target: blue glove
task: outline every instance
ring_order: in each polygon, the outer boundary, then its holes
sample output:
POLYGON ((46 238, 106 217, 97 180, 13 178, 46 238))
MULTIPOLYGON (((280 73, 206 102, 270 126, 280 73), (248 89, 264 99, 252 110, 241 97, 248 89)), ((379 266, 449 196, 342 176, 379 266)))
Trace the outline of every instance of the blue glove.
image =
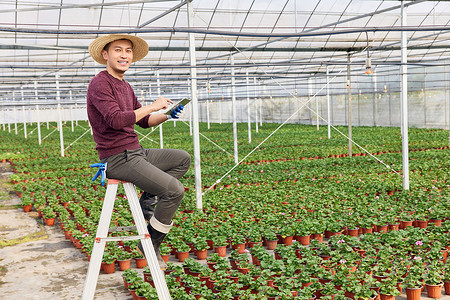
POLYGON ((177 119, 179 118, 178 114, 182 112, 184 108, 185 107, 181 104, 177 106, 169 116, 168 114, 168 119, 177 119))
POLYGON ((92 179, 92 181, 95 181, 101 174, 101 182, 102 186, 104 186, 106 177, 106 168, 107 164, 105 163, 98 163, 90 165, 91 168, 98 167, 99 167, 99 169, 92 179))

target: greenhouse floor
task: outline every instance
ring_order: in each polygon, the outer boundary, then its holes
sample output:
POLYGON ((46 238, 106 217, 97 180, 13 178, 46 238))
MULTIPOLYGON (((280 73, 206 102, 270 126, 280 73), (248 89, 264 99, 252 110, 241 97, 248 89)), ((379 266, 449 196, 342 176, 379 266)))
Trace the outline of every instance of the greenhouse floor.
MULTIPOLYGON (((88 266, 86 257, 80 250, 76 249, 70 241, 66 240, 63 233, 58 226, 44 226, 36 212, 24 213, 20 205, 20 199, 11 191, 8 176, 12 174, 8 163, 0 163, 0 293, 3 300, 21 299, 25 300, 56 299, 80 299, 88 266)), ((100 273, 95 296, 96 300, 109 299, 133 299, 124 288, 120 270, 108 275, 100 273)), ((450 296, 442 294, 441 300, 450 300, 450 296)), ((395 299, 406 300, 405 293, 395 299)), ((423 291, 421 299, 429 299, 423 291)))

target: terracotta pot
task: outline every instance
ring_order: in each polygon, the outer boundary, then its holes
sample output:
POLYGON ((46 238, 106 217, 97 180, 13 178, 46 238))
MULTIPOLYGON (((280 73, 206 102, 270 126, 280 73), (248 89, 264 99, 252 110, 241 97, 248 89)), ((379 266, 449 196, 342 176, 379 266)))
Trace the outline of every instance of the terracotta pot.
POLYGON ((388 224, 388 230, 391 231, 398 231, 400 226, 400 224, 398 223, 394 224, 388 224))
POLYGON ((305 246, 310 244, 311 235, 307 235, 303 236, 295 236, 295 240, 299 242, 303 245, 305 246))
POLYGON ((140 269, 145 267, 146 265, 147 267, 147 262, 145 258, 135 258, 136 267, 140 269))
POLYGON ((32 209, 32 204, 27 205, 23 206, 23 211, 26 212, 30 212, 32 209))
POLYGON ((420 300, 421 294, 421 287, 417 288, 406 288, 406 292, 407 300, 420 300))
POLYGON ((450 295, 450 282, 444 282, 444 286, 445 294, 450 295))
POLYGON ((436 299, 441 297, 442 288, 443 284, 435 285, 426 284, 426 288, 428 297, 436 299))
POLYGON ((226 256, 226 246, 218 246, 214 247, 215 254, 216 252, 219 256, 224 257, 226 256))
POLYGON ((250 271, 250 268, 241 267, 237 267, 238 271, 243 274, 245 275, 246 274, 250 271))
POLYGON ((177 257, 179 261, 180 262, 184 262, 185 259, 189 257, 189 251, 184 251, 186 252, 177 252, 177 257))
POLYGON ((260 266, 261 262, 260 261, 257 257, 252 255, 252 264, 256 266, 260 266))
POLYGON ((336 232, 334 232, 326 230, 325 233, 325 238, 329 238, 333 236, 341 235, 342 233, 342 231, 336 232))
POLYGON ((278 243, 278 240, 274 240, 270 241, 271 240, 266 240, 266 248, 269 250, 274 250, 276 247, 278 243))
POLYGON ((195 254, 198 260, 205 260, 207 257, 207 249, 202 249, 204 250, 194 250, 194 254, 195 254))
POLYGON ((400 229, 404 229, 408 227, 413 226, 413 221, 400 221, 400 229))
POLYGON ((391 295, 380 294, 380 299, 383 300, 395 300, 395 296, 391 295))
POLYGON ((234 244, 232 245, 232 249, 237 250, 237 251, 239 254, 243 254, 245 250, 245 243, 241 243, 243 244, 234 244))
POLYGON ((161 259, 162 257, 163 261, 167 263, 169 261, 170 255, 171 254, 167 254, 163 255, 161 253, 161 259))
POLYGON ((313 239, 317 239, 319 242, 323 242, 323 236, 324 238, 323 234, 319 233, 315 234, 311 234, 311 237, 309 238, 313 239))
POLYGON ((377 225, 376 233, 377 232, 382 233, 386 233, 388 229, 388 225, 377 225))
POLYGON ((359 228, 354 228, 356 229, 347 229, 347 235, 350 236, 357 237, 359 233, 359 228))
POLYGON ((368 227, 370 228, 362 228, 362 233, 365 234, 369 233, 373 233, 373 227, 368 227))
POLYGON ((123 271, 129 269, 131 264, 131 259, 127 259, 129 260, 118 260, 117 262, 120 270, 123 271))
POLYGON ((434 225, 438 227, 442 225, 442 220, 436 219, 430 219, 429 222, 430 223, 436 224, 434 225))
POLYGON ((103 272, 106 274, 111 274, 115 272, 115 262, 110 264, 104 263, 102 263, 103 267, 103 272))
POLYGON ((450 295, 450 281, 446 282, 444 282, 444 288, 445 294, 450 295))
POLYGON ((262 241, 256 242, 252 242, 250 241, 247 243, 249 248, 251 248, 255 246, 256 245, 261 245, 262 243, 262 241))
POLYGON ((214 265, 218 263, 216 262, 207 262, 208 267, 212 270, 215 271, 214 265))
POLYGON ((277 235, 278 239, 278 242, 281 244, 285 244, 286 246, 290 246, 292 244, 293 240, 293 236, 285 236, 277 235))
POLYGON ((45 225, 49 226, 53 226, 55 222, 55 218, 48 218, 50 219, 44 218, 45 225))
POLYGON ((428 220, 418 220, 417 219, 418 227, 423 229, 426 228, 427 228, 428 222, 428 220))

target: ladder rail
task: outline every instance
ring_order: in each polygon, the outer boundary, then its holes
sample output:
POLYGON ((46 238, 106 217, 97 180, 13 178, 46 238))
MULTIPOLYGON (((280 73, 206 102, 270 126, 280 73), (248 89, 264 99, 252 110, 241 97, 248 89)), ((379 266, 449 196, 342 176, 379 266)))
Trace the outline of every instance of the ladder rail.
MULTIPOLYGON (((98 242, 94 242, 94 244, 89 265, 82 296, 81 300, 89 300, 94 298, 95 291, 97 283, 98 277, 106 243, 103 239, 98 242)), ((97 229, 96 237, 105 237, 108 235, 108 231, 109 225, 111 221, 115 198, 117 192, 118 186, 118 182, 113 184, 108 184, 105 196, 102 207, 102 211, 97 229)))
MULTIPOLYGON (((96 241, 94 245, 83 290, 82 300, 90 300, 94 299, 95 292, 104 251, 106 245, 106 241, 113 240, 117 240, 136 239, 136 237, 116 237, 114 238, 108 237, 109 226, 110 226, 115 199, 117 192, 119 181, 109 179, 98 227, 96 235, 96 241)), ((122 181, 126 194, 134 221, 139 235, 137 237, 141 239, 145 255, 155 286, 159 299, 164 300, 172 300, 165 279, 164 272, 159 268, 159 264, 150 238, 148 232, 146 224, 139 202, 135 186, 129 182, 122 181)))
MULTIPOLYGON (((148 260, 148 264, 155 286, 158 296, 159 300, 169 300, 171 299, 169 291, 165 280, 164 273, 159 267, 159 264, 150 238, 142 239, 142 243, 145 256, 148 260)), ((139 200, 137 197, 137 193, 134 184, 127 182, 123 182, 123 184, 128 200, 131 211, 139 234, 148 234, 147 228, 143 213, 140 207, 139 200)))

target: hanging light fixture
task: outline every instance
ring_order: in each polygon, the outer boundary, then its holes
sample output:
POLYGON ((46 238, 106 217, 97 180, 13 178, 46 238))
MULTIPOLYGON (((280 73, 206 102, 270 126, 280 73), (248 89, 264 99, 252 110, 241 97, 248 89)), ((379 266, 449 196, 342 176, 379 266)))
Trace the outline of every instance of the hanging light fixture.
POLYGON ((369 53, 369 43, 368 34, 366 31, 367 43, 367 49, 366 66, 365 64, 366 69, 365 74, 367 74, 369 76, 374 73, 373 72, 371 69, 371 61, 369 53))

